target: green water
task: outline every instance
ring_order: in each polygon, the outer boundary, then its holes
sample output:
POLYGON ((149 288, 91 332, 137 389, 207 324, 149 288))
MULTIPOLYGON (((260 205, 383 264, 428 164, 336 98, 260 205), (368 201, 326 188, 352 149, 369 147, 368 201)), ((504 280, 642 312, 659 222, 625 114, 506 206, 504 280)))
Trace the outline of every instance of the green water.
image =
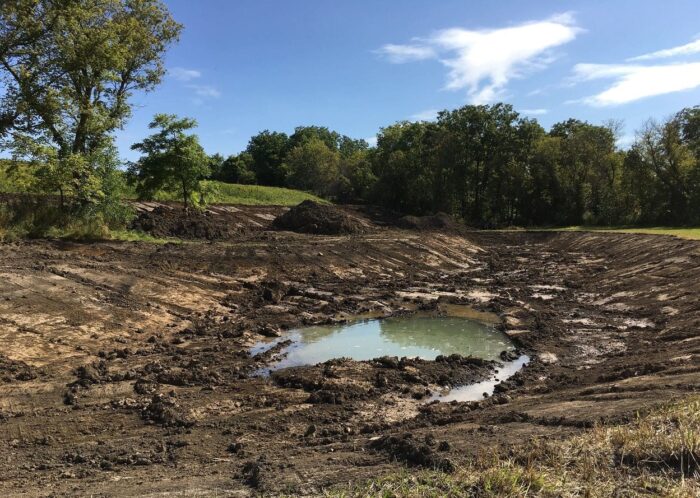
MULTIPOLYGON (((286 357, 271 367, 273 369, 316 364, 335 358, 347 357, 356 360, 367 360, 383 356, 414 357, 431 360, 440 355, 457 354, 497 360, 501 351, 515 349, 507 336, 493 327, 471 319, 448 317, 417 317, 413 316, 371 320, 340 326, 319 326, 293 330, 282 339, 292 339, 292 344, 284 351, 286 357)), ((271 343, 259 343, 250 352, 254 355, 271 347, 271 343)))

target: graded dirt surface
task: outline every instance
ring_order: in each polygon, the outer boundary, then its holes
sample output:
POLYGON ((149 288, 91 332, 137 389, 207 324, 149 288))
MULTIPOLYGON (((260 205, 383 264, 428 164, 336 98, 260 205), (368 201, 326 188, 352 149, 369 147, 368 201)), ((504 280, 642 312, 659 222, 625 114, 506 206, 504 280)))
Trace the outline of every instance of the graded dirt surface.
POLYGON ((495 445, 516 445, 531 437, 561 437, 598 423, 624 421, 659 403, 684 396, 700 388, 700 243, 664 236, 579 233, 478 232, 398 229, 365 217, 368 229, 360 235, 322 236, 267 230, 265 224, 228 241, 169 244, 29 241, 0 246, 0 496, 180 496, 317 495, 327 488, 377 477, 405 466, 447 469, 495 445), (372 317, 412 312, 493 317, 531 358, 531 363, 487 400, 469 403, 427 403, 427 394, 442 385, 458 385, 486 378, 498 365, 457 356, 428 361, 386 358, 365 362, 334 360, 318 366, 279 370, 270 379, 252 375, 274 357, 284 343, 254 358, 247 353, 252 345, 301 325, 341 322, 357 315, 372 317))

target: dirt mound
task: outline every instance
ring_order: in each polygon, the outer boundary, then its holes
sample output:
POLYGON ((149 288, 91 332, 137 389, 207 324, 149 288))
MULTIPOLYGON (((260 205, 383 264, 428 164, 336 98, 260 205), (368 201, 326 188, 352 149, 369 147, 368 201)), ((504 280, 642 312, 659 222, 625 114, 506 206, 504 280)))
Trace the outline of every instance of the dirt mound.
POLYGON ((438 213, 434 215, 420 216, 412 216, 410 215, 404 216, 398 220, 397 226, 401 228, 417 230, 427 230, 444 229, 453 230, 464 226, 458 223, 449 215, 445 213, 438 213))
POLYGON ((207 212, 203 213, 191 212, 186 214, 182 210, 161 206, 150 211, 142 212, 131 224, 131 229, 142 231, 156 237, 172 237, 188 239, 196 239, 217 240, 228 239, 236 234, 236 229, 225 216, 213 215, 207 212))
POLYGON ((361 233, 365 231, 366 226, 361 220, 348 214, 339 208, 329 205, 324 205, 310 200, 306 200, 275 219, 272 225, 274 229, 305 233, 327 235, 335 235, 361 233))
MULTIPOLYGON (((400 436, 386 436, 370 441, 369 448, 386 452, 393 458, 413 466, 417 466, 432 469, 438 469, 449 473, 454 472, 455 466, 449 459, 437 454, 432 447, 436 444, 433 438, 427 438, 425 442, 418 441, 414 440, 412 434, 407 433, 400 436)), ((446 448, 442 444, 439 448, 446 448)))
POLYGON ((4 355, 0 354, 0 383, 4 382, 25 381, 35 379, 37 376, 37 370, 21 361, 12 360, 4 355))

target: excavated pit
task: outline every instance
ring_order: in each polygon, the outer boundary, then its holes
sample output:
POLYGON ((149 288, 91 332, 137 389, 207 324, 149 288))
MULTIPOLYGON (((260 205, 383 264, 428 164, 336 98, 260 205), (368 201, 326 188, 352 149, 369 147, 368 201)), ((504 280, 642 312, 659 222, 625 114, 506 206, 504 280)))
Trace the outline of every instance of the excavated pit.
POLYGON ((354 209, 349 214, 363 219, 364 233, 328 237, 267 230, 274 216, 254 208, 237 208, 241 234, 225 242, 153 245, 141 243, 73 243, 54 241, 29 241, 0 245, 0 442, 6 450, 0 465, 2 495, 86 494, 127 495, 180 493, 207 494, 317 494, 330 486, 377 477, 405 466, 450 470, 489 447, 517 445, 531 437, 560 438, 596 424, 625 421, 654 406, 696 392, 700 384, 700 243, 664 236, 582 233, 478 232, 402 230, 354 209), (253 375, 287 347, 284 341, 252 357, 248 350, 261 340, 278 338, 299 327, 343 324, 355 317, 409 316, 415 314, 489 318, 527 357, 530 363, 496 387, 486 400, 432 403, 436 386, 466 384, 496 376, 490 360, 445 355, 441 361, 386 357, 363 361, 339 359, 275 371, 269 379, 253 375))

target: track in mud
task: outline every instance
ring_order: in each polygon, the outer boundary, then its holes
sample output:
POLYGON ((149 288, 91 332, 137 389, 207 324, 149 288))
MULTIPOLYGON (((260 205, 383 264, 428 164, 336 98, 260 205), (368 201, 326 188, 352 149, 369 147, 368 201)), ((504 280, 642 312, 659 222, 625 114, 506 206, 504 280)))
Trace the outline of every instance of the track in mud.
POLYGON ((697 390, 700 383, 700 243, 659 236, 565 233, 515 233, 412 231, 373 225, 365 234, 331 237, 253 230, 229 242, 156 246, 137 243, 78 244, 42 241, 0 246, 0 433, 6 452, 0 464, 0 494, 82 494, 129 495, 176 492, 317 494, 323 487, 375 477, 404 465, 448 469, 487 447, 515 443, 532 436, 556 437, 602 421, 623 420, 654 404, 697 390), (472 309, 497 314, 504 329, 532 359, 529 365, 484 401, 473 403, 425 403, 434 386, 478 381, 493 374, 492 363, 457 357, 427 361, 386 358, 364 362, 334 360, 318 366, 281 370, 268 379, 250 376, 276 353, 274 349, 252 359, 246 352, 252 344, 290 328, 345 320, 355 315, 379 316, 406 313, 473 313, 472 309))

